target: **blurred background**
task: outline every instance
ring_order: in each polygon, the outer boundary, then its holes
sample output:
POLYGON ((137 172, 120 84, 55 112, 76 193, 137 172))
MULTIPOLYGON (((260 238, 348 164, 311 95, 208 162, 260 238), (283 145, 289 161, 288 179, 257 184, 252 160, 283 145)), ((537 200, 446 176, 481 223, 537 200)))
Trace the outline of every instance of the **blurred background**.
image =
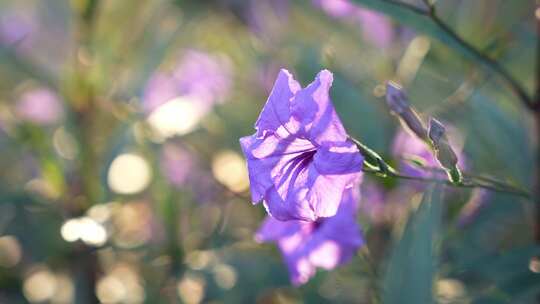
MULTIPOLYGON (((363 182, 360 221, 371 255, 371 266, 359 257, 333 271, 321 271, 304 286, 292 288, 282 256, 273 244, 257 244, 252 237, 266 214, 262 205, 251 206, 247 168, 237 140, 254 132, 253 125, 264 104, 280 67, 289 69, 304 86, 324 67, 334 72, 333 101, 347 131, 399 167, 405 155, 420 157, 426 151, 403 131, 384 103, 384 82, 393 79, 403 84, 416 109, 444 121, 466 171, 498 178, 530 190, 535 139, 532 121, 509 89, 498 78, 438 39, 412 26, 410 18, 390 18, 344 0, 203 0, 106 1, 92 0, 0 0, 0 303, 372 303, 375 290, 386 290, 389 299, 401 297, 396 303, 415 303, 427 293, 438 303, 531 303, 540 291, 540 263, 529 259, 540 250, 533 243, 533 203, 517 196, 474 189, 446 188, 429 210, 418 208, 428 185, 366 176, 363 182)), ((519 82, 532 91, 536 37, 534 1, 475 0, 438 0, 438 15, 465 39, 503 64, 519 82)), ((405 2, 425 9, 422 0, 405 2)))

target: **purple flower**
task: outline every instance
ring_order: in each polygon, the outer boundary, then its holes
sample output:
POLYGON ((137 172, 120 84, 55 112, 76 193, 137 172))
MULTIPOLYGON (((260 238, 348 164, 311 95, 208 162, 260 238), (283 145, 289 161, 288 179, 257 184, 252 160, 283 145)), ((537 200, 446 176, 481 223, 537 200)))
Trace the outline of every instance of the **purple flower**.
POLYGON ((421 162, 427 167, 437 168, 438 164, 436 159, 423 141, 417 137, 412 135, 406 131, 400 129, 394 139, 392 151, 395 156, 399 158, 400 162, 399 170, 404 174, 417 177, 429 177, 431 174, 411 164, 412 160, 421 162))
POLYGON ((383 217, 384 217, 386 201, 387 201, 387 193, 378 185, 372 182, 363 182, 362 187, 362 199, 359 207, 362 213, 368 216, 372 221, 376 222, 380 222, 383 217))
POLYGON ((150 79, 147 84, 145 88, 143 99, 144 103, 144 110, 147 112, 151 112, 156 109, 160 106, 169 101, 181 95, 181 93, 177 85, 176 81, 174 77, 168 73, 160 72, 156 72, 150 79))
POLYGON ((394 34, 392 26, 388 18, 381 14, 374 12, 370 10, 359 8, 358 13, 358 17, 362 30, 363 38, 372 43, 377 47, 381 48, 385 48, 389 46, 394 38, 394 34))
POLYGON ((373 224, 392 224, 408 215, 410 206, 407 203, 412 197, 418 193, 418 189, 414 187, 410 187, 410 183, 404 184, 400 184, 395 188, 388 190, 384 189, 381 185, 375 183, 368 180, 367 182, 363 182, 361 189, 362 197, 359 208, 363 215, 367 216, 373 224))
POLYGON ((183 54, 178 63, 172 70, 156 72, 149 80, 144 91, 144 108, 146 112, 150 112, 167 102, 175 98, 182 96, 198 102, 198 107, 208 111, 213 104, 223 101, 231 88, 231 70, 230 63, 224 58, 207 54, 201 51, 189 50, 183 54))
POLYGON ((12 5, 8 4, 0 9, 0 45, 9 49, 25 59, 29 59, 33 64, 38 65, 52 73, 56 74, 64 70, 62 65, 66 62, 66 58, 71 58, 66 54, 73 54, 71 39, 72 35, 61 18, 45 18, 44 12, 39 10, 39 2, 34 3, 25 1, 11 1, 12 5))
MULTIPOLYGON (((417 166, 411 163, 412 160, 421 163, 424 167, 442 170, 439 163, 433 153, 423 141, 417 137, 402 129, 400 129, 394 139, 392 151, 395 156, 399 158, 400 162, 399 170, 404 174, 419 177, 433 177, 446 178, 446 174, 442 171, 438 173, 429 170, 424 170, 417 166)), ((462 148, 462 141, 457 131, 453 128, 449 127, 449 139, 451 146, 455 148, 458 155, 458 164, 460 168, 465 168, 466 162, 461 152, 462 148)))
POLYGON ((19 44, 26 38, 35 31, 36 24, 32 17, 27 13, 12 9, 7 11, 0 15, 0 43, 5 44, 10 46, 14 44, 19 44))
POLYGON ((185 186, 185 184, 188 180, 191 174, 193 174, 196 169, 194 157, 187 151, 180 146, 171 143, 167 143, 162 147, 161 160, 161 167, 162 171, 170 183, 175 186, 180 187, 185 186))
POLYGON ((200 203, 212 202, 218 193, 218 188, 210 174, 201 168, 198 158, 191 152, 179 144, 172 142, 167 142, 162 147, 160 162, 160 166, 163 174, 170 184, 177 188, 181 188, 185 190, 189 190, 194 199, 200 203))
POLYGON ((50 125, 59 122, 63 116, 63 110, 60 99, 54 92, 46 88, 37 88, 35 89, 29 90, 23 93, 19 99, 15 107, 15 112, 20 119, 39 125, 50 125))
POLYGON ((346 190, 343 196, 343 200, 336 215, 329 218, 320 219, 316 222, 294 221, 280 221, 268 216, 258 231, 255 237, 258 242, 275 242, 283 255, 293 284, 298 285, 306 283, 315 273, 317 267, 330 270, 350 260, 364 243, 360 228, 356 222, 356 213, 359 190, 355 188, 346 190))
POLYGON ((322 9, 325 13, 334 18, 347 18, 352 16, 358 11, 358 7, 351 3, 347 0, 313 0, 314 4, 322 9))
POLYGON ((269 97, 255 125, 256 133, 240 139, 241 146, 247 159, 252 200, 255 204, 264 199, 264 205, 271 216, 278 220, 301 220, 314 221, 321 217, 329 217, 335 215, 346 189, 359 187, 363 159, 355 145, 349 140, 330 99, 329 92, 333 79, 331 72, 323 69, 312 83, 303 89, 287 70, 282 69, 279 74, 269 97))

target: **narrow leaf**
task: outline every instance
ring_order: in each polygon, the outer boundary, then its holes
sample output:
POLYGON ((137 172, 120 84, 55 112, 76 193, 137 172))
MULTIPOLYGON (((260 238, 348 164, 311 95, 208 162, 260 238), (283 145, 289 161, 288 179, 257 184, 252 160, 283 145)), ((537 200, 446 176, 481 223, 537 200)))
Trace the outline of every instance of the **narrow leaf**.
POLYGON ((434 248, 436 235, 439 229, 441 213, 441 206, 440 202, 441 190, 441 186, 437 185, 430 190, 426 191, 422 202, 418 209, 410 216, 402 236, 392 252, 387 270, 384 279, 384 284, 383 303, 433 303, 433 298, 432 287, 436 261, 436 253, 434 248))

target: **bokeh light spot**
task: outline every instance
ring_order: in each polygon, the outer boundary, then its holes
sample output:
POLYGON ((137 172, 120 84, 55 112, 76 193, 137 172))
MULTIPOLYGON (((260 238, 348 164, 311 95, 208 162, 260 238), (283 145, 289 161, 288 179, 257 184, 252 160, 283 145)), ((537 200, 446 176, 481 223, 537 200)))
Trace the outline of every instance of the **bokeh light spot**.
POLYGON ((249 186, 248 174, 246 164, 243 158, 237 153, 233 151, 226 150, 218 153, 214 158, 212 162, 212 171, 216 179, 232 191, 237 192, 245 191, 249 186))
POLYGON ((132 267, 127 264, 120 263, 112 267, 108 274, 100 279, 96 287, 96 293, 99 300, 103 303, 130 303, 135 304, 144 302, 145 294, 139 275, 132 267))
POLYGON ((171 100, 160 106, 150 114, 147 120, 149 124, 158 137, 165 138, 171 137, 177 135, 184 135, 194 130, 202 115, 202 110, 197 107, 198 101, 184 97, 179 97, 171 100))
POLYGON ((235 269, 231 266, 226 264, 218 264, 213 268, 214 274, 214 279, 216 283, 220 288, 225 289, 229 289, 233 288, 236 284, 237 280, 237 273, 235 269))
POLYGON ((466 292, 464 284, 461 281, 453 279, 439 279, 436 283, 435 288, 437 299, 437 303, 447 304, 454 303, 462 303, 466 296, 466 292))
POLYGON ((142 191, 148 186, 151 180, 151 170, 146 160, 140 156, 135 154, 126 153, 119 156, 113 160, 109 169, 108 176, 108 186, 115 192, 121 194, 134 194, 142 191))
POLYGON ((56 279, 53 273, 46 269, 40 269, 30 274, 30 275, 24 279, 23 288, 24 295, 29 301, 34 303, 47 301, 53 297, 55 293, 57 284, 56 279))
POLYGON ((533 257, 530 261, 529 266, 529 270, 534 273, 540 273, 540 258, 536 257, 533 257))
POLYGON ((21 258, 22 254, 22 250, 19 241, 15 237, 11 236, 2 236, 0 239, 0 267, 5 267, 7 268, 12 267, 18 264, 21 258))
POLYGON ((121 281, 117 278, 113 276, 107 276, 98 281, 96 293, 99 300, 103 303, 119 303, 123 301, 126 296, 127 291, 121 281))
POLYGON ((188 273, 181 279, 177 286, 177 291, 179 296, 185 303, 190 304, 196 304, 201 303, 204 297, 205 289, 206 282, 202 276, 192 273, 188 273))
POLYGON ((96 246, 102 246, 107 240, 107 233, 104 227, 99 223, 92 219, 88 217, 84 217, 67 220, 62 226, 60 232, 63 239, 69 242, 74 242, 80 240, 89 245, 96 246))

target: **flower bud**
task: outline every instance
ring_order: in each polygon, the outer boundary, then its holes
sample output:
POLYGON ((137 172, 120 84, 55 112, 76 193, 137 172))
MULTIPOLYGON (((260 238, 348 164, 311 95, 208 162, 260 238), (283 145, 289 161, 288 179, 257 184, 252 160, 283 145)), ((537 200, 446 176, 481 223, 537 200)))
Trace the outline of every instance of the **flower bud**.
POLYGON ((457 183, 461 181, 461 173, 457 165, 458 161, 457 156, 450 145, 446 137, 446 129, 442 123, 434 118, 430 118, 429 123, 428 135, 431 141, 432 146, 434 150, 436 158, 441 165, 447 172, 450 180, 457 183))
POLYGON ((428 135, 433 144, 433 145, 437 146, 442 138, 445 137, 446 129, 443 124, 439 121, 433 118, 430 118, 429 122, 429 126, 428 135))
POLYGON ((457 163, 457 157, 447 140, 445 132, 447 132, 443 124, 434 118, 430 118, 429 123, 429 128, 428 135, 431 141, 432 146, 435 151, 436 157, 442 166, 447 169, 453 168, 457 163))
POLYGON ((425 141, 428 139, 426 127, 414 109, 410 105, 407 97, 403 91, 401 86, 398 84, 391 81, 387 83, 386 92, 386 100, 389 107, 392 112, 400 118, 401 123, 405 126, 417 136, 421 139, 425 141))

